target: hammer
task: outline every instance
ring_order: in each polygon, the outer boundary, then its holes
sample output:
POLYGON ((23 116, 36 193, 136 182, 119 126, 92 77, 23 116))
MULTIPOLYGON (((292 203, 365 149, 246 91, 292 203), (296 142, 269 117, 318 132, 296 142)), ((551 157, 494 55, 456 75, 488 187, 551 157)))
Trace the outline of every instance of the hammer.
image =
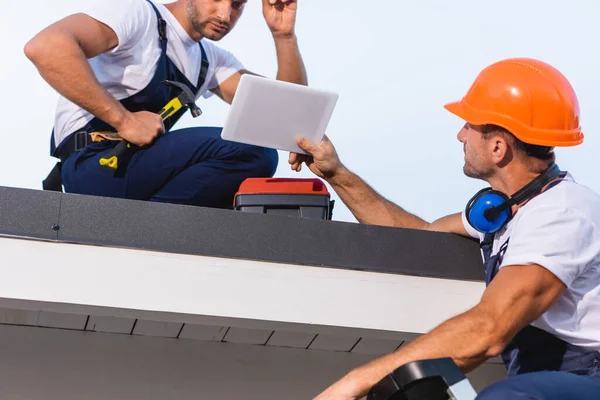
MULTIPOLYGON (((185 106, 189 107, 191 115, 195 118, 199 117, 202 113, 201 109, 195 104, 195 97, 192 91, 183 83, 165 80, 161 82, 161 83, 180 89, 181 93, 164 106, 158 114, 160 115, 163 121, 172 116, 183 107, 185 106)), ((123 139, 116 147, 103 158, 100 159, 100 165, 116 170, 118 167, 119 158, 123 156, 127 149, 131 148, 132 144, 123 139)))
POLYGON ((184 106, 189 107, 191 113, 194 118, 198 117, 203 113, 195 103, 195 96, 188 86, 183 83, 165 80, 161 83, 180 89, 181 93, 167 104, 158 114, 165 120, 171 116, 184 106))

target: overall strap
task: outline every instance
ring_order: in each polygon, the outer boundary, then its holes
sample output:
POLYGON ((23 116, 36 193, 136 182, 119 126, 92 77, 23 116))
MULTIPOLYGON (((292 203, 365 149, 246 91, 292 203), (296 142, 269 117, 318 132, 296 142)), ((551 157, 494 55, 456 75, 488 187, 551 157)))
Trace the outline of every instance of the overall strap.
POLYGON ((494 234, 486 234, 480 246, 484 259, 484 264, 486 279, 486 285, 489 285, 494 278, 498 272, 499 267, 502 262, 505 253, 508 247, 509 242, 510 238, 506 240, 499 250, 495 255, 492 255, 493 247, 494 234))
MULTIPOLYGON (((495 233, 486 233, 480 244, 480 248, 484 259, 486 274, 486 282, 488 285, 497 273, 503 257, 507 249, 510 238, 502 245, 496 255, 492 255, 493 249, 493 242, 495 237, 495 233)), ((519 205, 521 207, 526 204, 530 200, 538 195, 543 193, 562 182, 568 173, 565 171, 560 171, 555 178, 545 185, 539 188, 539 192, 534 196, 519 205)), ((556 165, 554 169, 559 169, 556 165)))
MULTIPOLYGON (((158 23, 158 30, 160 43, 162 52, 166 54, 167 48, 167 38, 166 21, 162 17, 156 6, 150 0, 146 0, 152 7, 157 17, 158 23)), ((201 68, 197 85, 198 90, 203 86, 206 80, 207 75, 209 67, 210 66, 206 52, 200 40, 198 43, 200 48, 201 56, 201 68)))
POLYGON ((157 22, 160 44, 162 52, 166 54, 167 46, 167 38, 166 21, 162 17, 156 6, 150 0, 146 0, 151 6, 156 14, 158 23, 157 22))
POLYGON ((199 44, 201 53, 201 68, 199 76, 197 87, 199 91, 205 83, 209 67, 209 63, 206 52, 201 42, 201 41, 197 44, 199 44))
POLYGON ((492 255, 492 249, 494 237, 494 233, 489 233, 485 234, 484 238, 480 245, 480 248, 483 254, 484 262, 484 263, 488 263, 488 262, 492 255))

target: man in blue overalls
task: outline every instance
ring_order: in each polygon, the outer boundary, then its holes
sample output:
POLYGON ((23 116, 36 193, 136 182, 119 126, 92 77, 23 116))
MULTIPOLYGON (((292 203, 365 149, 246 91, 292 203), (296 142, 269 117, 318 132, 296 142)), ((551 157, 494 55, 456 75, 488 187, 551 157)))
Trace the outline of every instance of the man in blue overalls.
MULTIPOLYGON (((64 191, 72 193, 224 208, 232 207, 233 197, 241 182, 250 177, 272 177, 279 161, 276 150, 224 141, 220 137, 220 129, 203 127, 175 130, 170 129, 186 111, 185 107, 164 121, 157 113, 182 91, 162 81, 173 81, 186 85, 196 97, 216 95, 228 103, 232 102, 242 73, 249 73, 233 55, 205 39, 218 42, 233 29, 244 10, 246 0, 179 0, 165 5, 145 0, 102 0, 85 12, 69 16, 44 29, 25 46, 25 53, 38 69, 42 77, 60 94, 51 141, 51 155, 61 159, 44 183, 44 189, 64 191), (133 144, 115 170, 100 165, 100 161, 116 147, 122 138, 133 144)), ((297 0, 262 0, 263 14, 274 39, 279 66, 277 79, 307 85, 307 78, 295 35, 297 0)))
POLYGON ((464 372, 473 370, 490 358, 502 355, 509 377, 486 388, 477 398, 481 400, 535 399, 600 400, 600 196, 584 186, 577 184, 569 173, 561 171, 556 164, 554 146, 574 146, 583 142, 577 97, 568 81, 558 70, 543 62, 531 59, 508 59, 493 64, 482 71, 461 101, 445 105, 446 109, 467 122, 457 136, 465 152, 464 174, 485 181, 492 187, 476 193, 463 212, 428 223, 382 197, 342 164, 328 138, 317 145, 301 138, 298 145, 311 156, 291 154, 289 162, 295 171, 304 163, 321 178, 326 179, 361 223, 383 225, 453 233, 479 239, 485 264, 486 289, 479 303, 471 309, 447 321, 399 350, 352 371, 318 396, 319 400, 359 399, 385 376, 401 366, 417 360, 451 357, 464 372))

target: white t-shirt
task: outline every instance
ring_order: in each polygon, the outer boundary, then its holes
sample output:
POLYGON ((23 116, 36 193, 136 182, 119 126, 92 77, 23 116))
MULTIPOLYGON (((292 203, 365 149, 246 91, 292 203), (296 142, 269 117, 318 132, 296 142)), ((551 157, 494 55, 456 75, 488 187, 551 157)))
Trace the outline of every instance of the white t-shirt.
MULTIPOLYGON (((571 344, 591 349, 600 350, 600 196, 584 186, 576 183, 569 173, 565 180, 532 199, 519 209, 512 220, 501 230, 497 232, 494 240, 492 255, 496 254, 506 241, 510 240, 499 268, 512 265, 526 265, 537 264, 554 273, 568 288, 560 299, 531 325, 546 331, 571 344)), ((467 221, 463 211, 463 224, 471 236, 483 240, 484 235, 473 228, 467 221)))
MULTIPOLYGON (((110 51, 88 60, 98 80, 109 93, 119 100, 132 96, 146 87, 153 77, 161 51, 158 32, 158 23, 156 14, 151 5, 145 0, 100 0, 84 13, 105 24, 114 30, 119 40, 118 46, 110 51)), ((164 5, 155 3, 162 17, 166 21, 168 42, 167 55, 194 85, 197 84, 201 66, 201 53, 200 46, 187 33, 178 21, 164 5)), ((197 94, 197 99, 201 96, 208 98, 213 94, 207 90, 213 89, 236 72, 243 69, 243 65, 230 53, 218 47, 213 43, 203 39, 202 44, 210 65, 207 74, 206 81, 197 94)), ((60 95, 55 116, 55 140, 56 146, 71 133, 87 124, 94 116, 60 95)))

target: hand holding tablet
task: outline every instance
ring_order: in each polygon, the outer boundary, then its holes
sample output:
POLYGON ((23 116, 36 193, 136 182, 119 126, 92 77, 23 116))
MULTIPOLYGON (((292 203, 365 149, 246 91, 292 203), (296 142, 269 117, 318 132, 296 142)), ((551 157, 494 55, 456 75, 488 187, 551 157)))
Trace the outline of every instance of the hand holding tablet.
POLYGON ((317 144, 322 140, 338 100, 338 94, 313 88, 281 81, 246 74, 242 76, 222 131, 221 137, 226 140, 303 154, 307 154, 296 145, 296 139, 302 136, 317 144))

